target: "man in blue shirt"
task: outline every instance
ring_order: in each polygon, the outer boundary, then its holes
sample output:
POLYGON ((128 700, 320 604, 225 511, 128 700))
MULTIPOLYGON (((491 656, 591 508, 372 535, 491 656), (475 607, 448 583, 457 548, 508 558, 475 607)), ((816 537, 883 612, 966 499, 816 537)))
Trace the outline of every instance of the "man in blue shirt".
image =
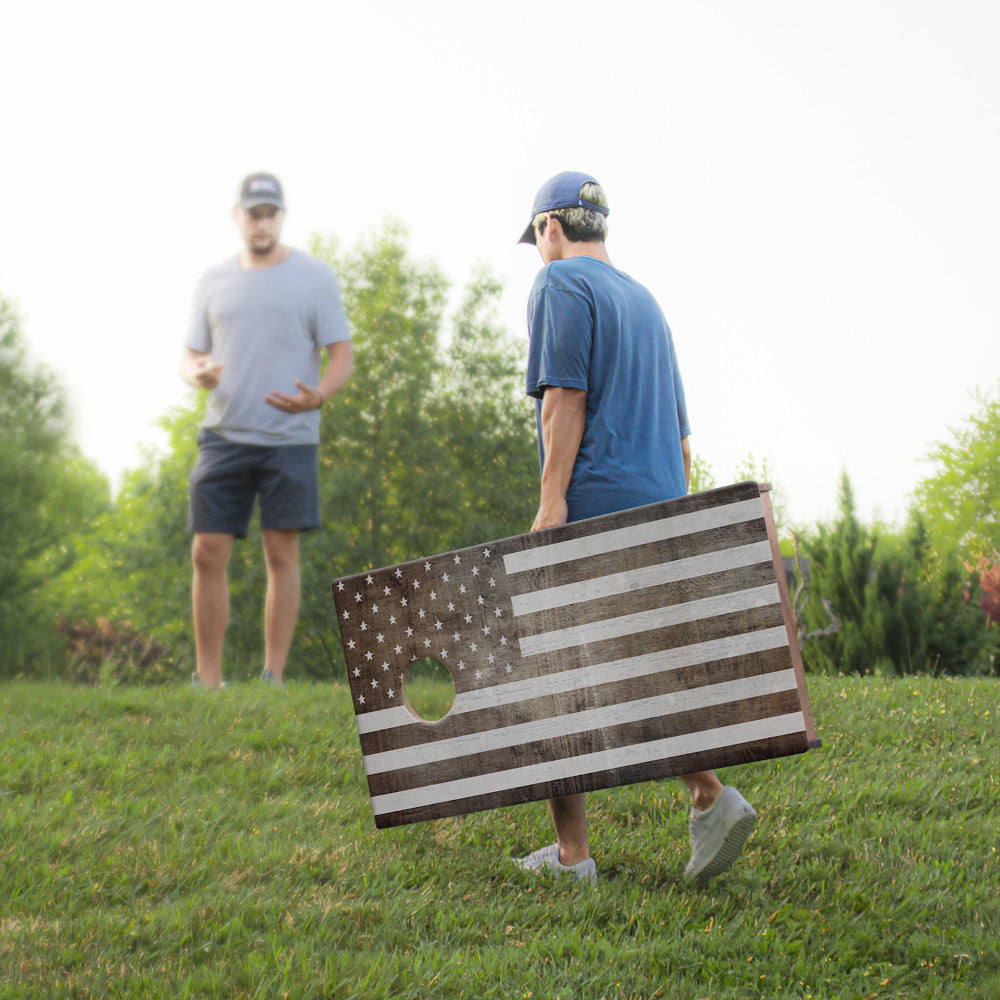
MULTIPOLYGON (((566 171, 550 179, 537 193, 531 220, 520 241, 536 245, 545 266, 535 280, 527 307, 530 338, 526 390, 535 400, 541 468, 540 504, 532 531, 685 495, 690 479, 689 429, 682 384, 669 327, 649 290, 612 266, 605 247, 608 209, 605 194, 593 176, 566 171)), ((702 885, 729 869, 755 826, 756 813, 735 788, 722 786, 713 771, 681 776, 692 797, 690 824, 692 852, 685 877, 702 885)), ((558 841, 517 862, 525 869, 548 869, 593 882, 597 866, 590 856, 584 795, 580 794, 548 800, 558 841)))

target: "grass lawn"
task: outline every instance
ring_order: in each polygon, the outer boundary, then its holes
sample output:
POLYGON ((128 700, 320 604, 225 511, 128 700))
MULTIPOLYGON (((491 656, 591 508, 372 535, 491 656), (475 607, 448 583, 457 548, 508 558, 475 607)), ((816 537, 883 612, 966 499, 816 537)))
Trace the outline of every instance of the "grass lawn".
POLYGON ((545 808, 537 804, 378 832, 374 826, 346 688, 292 683, 286 693, 254 684, 232 684, 222 694, 171 689, 88 689, 55 684, 0 683, 0 998, 436 998, 664 998, 991 998, 1000 997, 1000 811, 997 765, 1000 755, 998 681, 816 677, 808 685, 823 747, 800 756, 725 771, 761 814, 745 858, 706 891, 691 890, 681 879, 687 856, 687 810, 680 783, 642 784, 591 795, 591 839, 601 881, 592 889, 518 871, 508 860, 552 840, 545 808))

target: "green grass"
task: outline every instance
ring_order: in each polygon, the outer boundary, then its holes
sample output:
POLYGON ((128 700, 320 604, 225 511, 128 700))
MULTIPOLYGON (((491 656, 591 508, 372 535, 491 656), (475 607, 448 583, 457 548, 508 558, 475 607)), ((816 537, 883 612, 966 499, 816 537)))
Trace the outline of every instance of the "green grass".
POLYGON ((680 878, 687 858, 686 807, 679 782, 638 785, 591 795, 591 836, 602 881, 588 889, 517 871, 508 860, 552 839, 541 803, 384 831, 375 830, 346 689, 292 683, 286 694, 254 684, 232 685, 221 695, 178 689, 95 689, 14 683, 0 684, 0 998, 295 998, 681 998, 995 998, 1000 996, 1000 914, 997 681, 810 678, 811 699, 824 747, 802 755, 724 772, 754 804, 762 817, 742 862, 707 891, 690 890, 680 878))

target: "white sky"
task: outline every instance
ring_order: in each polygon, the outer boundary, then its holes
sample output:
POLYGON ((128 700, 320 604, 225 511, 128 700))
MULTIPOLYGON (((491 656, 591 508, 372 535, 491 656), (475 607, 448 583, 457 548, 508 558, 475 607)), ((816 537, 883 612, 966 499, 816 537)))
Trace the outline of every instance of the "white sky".
POLYGON ((560 169, 582 169, 597 175, 610 197, 610 257, 656 293, 673 329, 687 391, 695 451, 726 483, 748 454, 767 458, 796 523, 832 517, 841 467, 850 472, 863 516, 899 519, 914 485, 930 470, 920 457, 975 409, 972 390, 994 386, 1000 369, 1000 5, 990 0, 847 0, 833 5, 787 0, 504 2, 290 0, 277 3, 178 0, 155 8, 134 2, 6 4, 0 16, 0 190, 6 192, 0 238, 0 293, 19 302, 33 355, 62 374, 74 408, 76 435, 84 451, 113 479, 139 462, 138 446, 162 443, 151 422, 186 397, 177 369, 193 284, 202 270, 240 248, 229 212, 240 176, 264 168, 282 177, 289 206, 284 239, 303 247, 314 230, 351 244, 391 214, 408 225, 414 255, 435 260, 458 286, 483 259, 508 281, 502 316, 517 334, 538 260, 533 249, 515 245, 538 185, 560 169))

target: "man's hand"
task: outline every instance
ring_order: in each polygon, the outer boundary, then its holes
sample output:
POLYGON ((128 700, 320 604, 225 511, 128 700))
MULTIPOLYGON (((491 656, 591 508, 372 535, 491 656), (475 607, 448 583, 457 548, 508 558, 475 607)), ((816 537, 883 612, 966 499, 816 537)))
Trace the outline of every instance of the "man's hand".
POLYGON ((265 397, 265 402, 274 407, 287 413, 294 414, 319 409, 325 401, 319 391, 297 380, 295 384, 299 391, 295 396, 290 396, 275 390, 265 397))
POLYGON ((191 376, 192 383, 197 387, 210 391, 218 387, 220 383, 223 366, 214 363, 210 356, 206 355, 192 361, 191 376))
POLYGON ((564 524, 567 522, 569 513, 565 500, 544 503, 540 506, 531 530, 536 531, 564 524))

